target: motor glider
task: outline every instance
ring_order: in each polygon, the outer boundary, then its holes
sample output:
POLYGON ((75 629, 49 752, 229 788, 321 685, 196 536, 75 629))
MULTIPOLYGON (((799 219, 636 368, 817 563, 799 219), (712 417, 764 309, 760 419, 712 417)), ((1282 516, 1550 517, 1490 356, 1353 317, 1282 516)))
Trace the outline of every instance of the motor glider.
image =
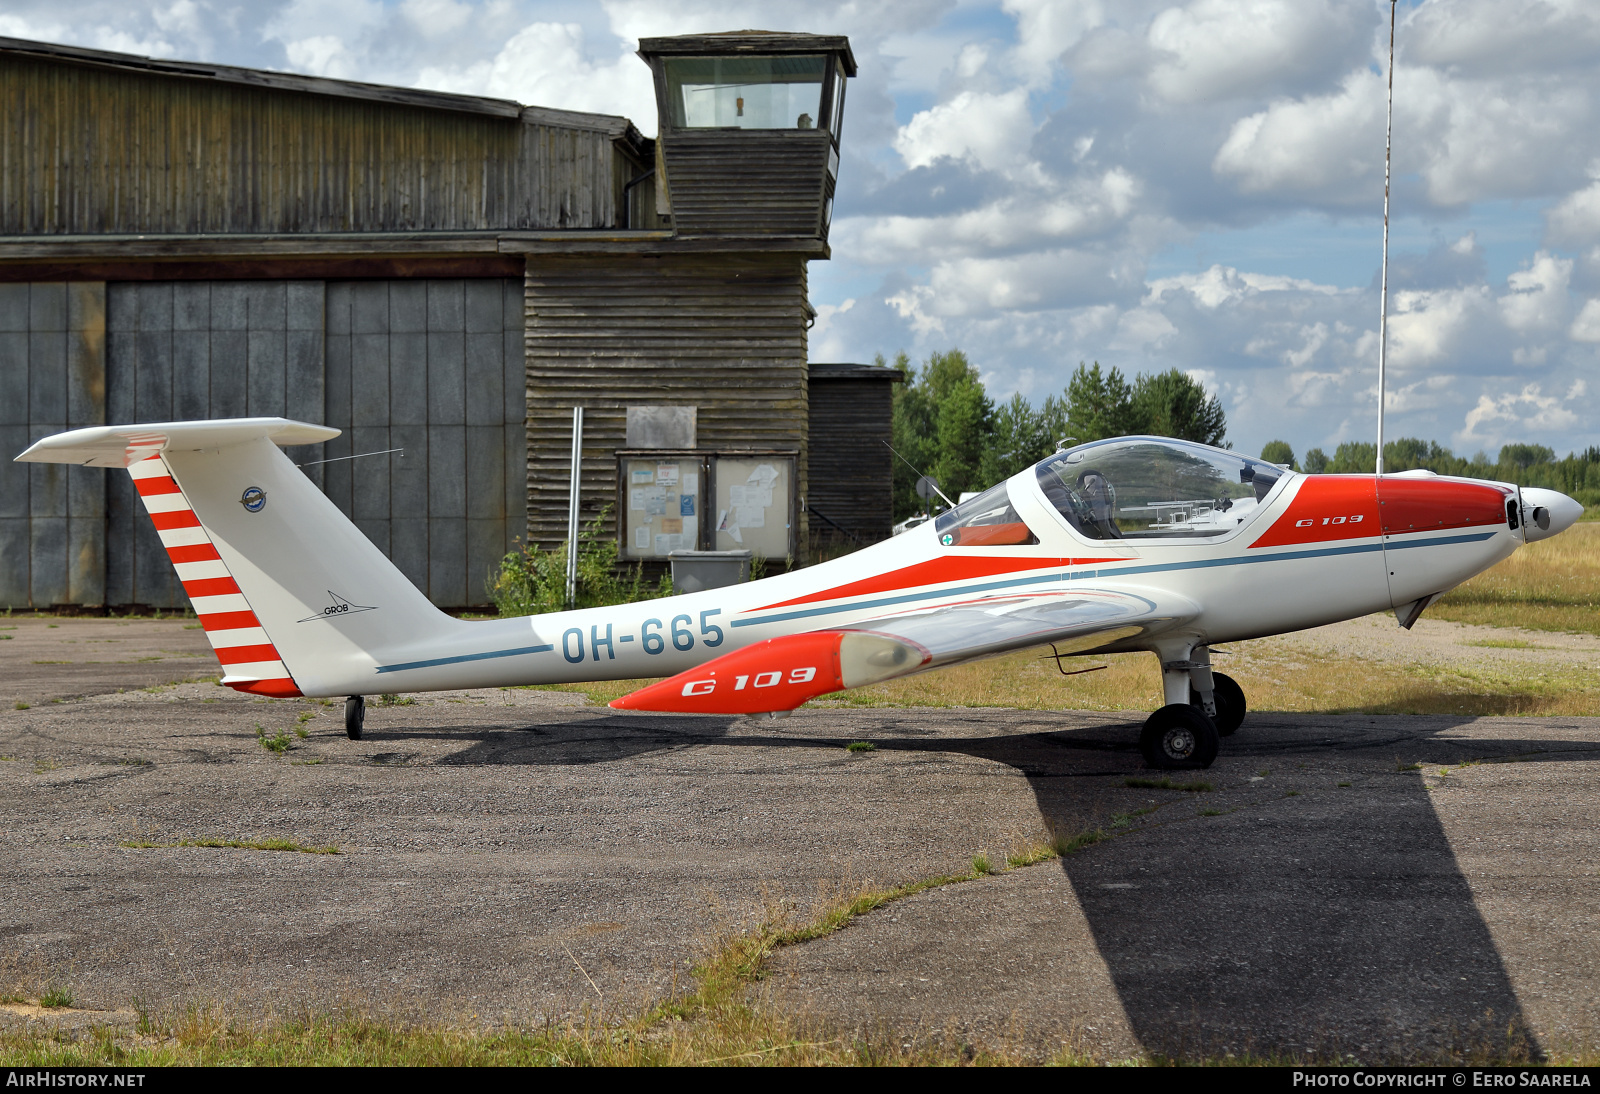
POLYGON ((745 584, 642 602, 485 621, 460 621, 438 610, 279 449, 337 437, 337 429, 275 417, 89 427, 42 438, 17 460, 127 468, 223 668, 223 685, 267 697, 346 697, 346 732, 360 737, 367 694, 666 677, 611 703, 617 709, 779 717, 820 696, 1025 648, 1050 646, 1056 655, 1149 651, 1161 662, 1162 703, 1142 727, 1141 752, 1153 768, 1206 768, 1246 715, 1246 699, 1236 681, 1211 669, 1212 647, 1392 610, 1408 629, 1434 599, 1530 542, 1554 536, 1578 520, 1583 507, 1558 491, 1412 471, 1385 475, 1305 475, 1217 448, 1155 436, 1124 437, 1067 448, 907 532, 835 560, 745 584))

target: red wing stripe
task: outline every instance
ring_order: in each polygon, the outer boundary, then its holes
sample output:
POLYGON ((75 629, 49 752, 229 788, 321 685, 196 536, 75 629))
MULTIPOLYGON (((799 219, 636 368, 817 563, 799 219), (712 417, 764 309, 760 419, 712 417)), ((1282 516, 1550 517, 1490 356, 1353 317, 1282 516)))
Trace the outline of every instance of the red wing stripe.
POLYGON ((1055 568, 1122 560, 1106 558, 1067 559, 1046 557, 974 556, 952 554, 851 583, 751 610, 755 611, 899 590, 919 586, 940 584, 1032 570, 1055 568))
POLYGON ((169 476, 154 476, 134 480, 138 493, 142 496, 146 496, 177 493, 181 492, 175 480, 169 476))
POLYGON ((241 592, 236 582, 230 575, 226 577, 204 578, 183 582, 185 591, 190 598, 221 595, 241 592))
POLYGON ((194 512, 190 509, 169 512, 149 514, 154 525, 158 531, 190 527, 200 527, 200 522, 194 512))
POLYGON ((171 560, 174 564, 220 560, 220 556, 212 544, 208 543, 201 544, 168 547, 167 551, 171 560))
POLYGON ((281 660, 274 646, 267 644, 229 647, 225 647, 215 650, 220 663, 224 665, 244 663, 275 661, 281 660))
POLYGON ((259 621, 252 610, 203 614, 198 617, 206 632, 260 627, 259 621))

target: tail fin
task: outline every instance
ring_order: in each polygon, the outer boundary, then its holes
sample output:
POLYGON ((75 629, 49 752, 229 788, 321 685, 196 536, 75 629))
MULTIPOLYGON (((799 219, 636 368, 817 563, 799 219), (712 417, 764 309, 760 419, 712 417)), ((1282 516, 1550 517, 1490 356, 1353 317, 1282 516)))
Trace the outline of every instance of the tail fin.
POLYGON ((384 650, 410 644, 428 632, 442 635, 462 625, 437 610, 276 446, 322 442, 338 435, 337 430, 273 417, 87 428, 44 438, 16 459, 127 467, 224 669, 223 683, 238 690, 274 696, 358 694, 368 690, 384 650))

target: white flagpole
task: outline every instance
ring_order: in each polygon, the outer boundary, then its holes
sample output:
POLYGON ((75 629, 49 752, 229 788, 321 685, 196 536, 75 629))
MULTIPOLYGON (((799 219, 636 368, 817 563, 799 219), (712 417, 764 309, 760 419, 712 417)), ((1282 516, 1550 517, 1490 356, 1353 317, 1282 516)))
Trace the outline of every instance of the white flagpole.
POLYGON ((1384 470, 1384 426, 1386 379, 1387 313, 1387 265, 1389 238, 1390 177, 1391 163, 1395 26, 1395 13, 1397 0, 1391 0, 1384 187, 1382 256, 1380 302, 1380 337, 1378 375, 1378 409, 1376 474, 1381 477, 1384 470))
POLYGON ((571 468, 569 484, 569 504, 566 573, 566 604, 568 608, 576 607, 579 522, 579 509, 581 497, 581 459, 583 439, 583 407, 573 407, 571 450, 571 468))

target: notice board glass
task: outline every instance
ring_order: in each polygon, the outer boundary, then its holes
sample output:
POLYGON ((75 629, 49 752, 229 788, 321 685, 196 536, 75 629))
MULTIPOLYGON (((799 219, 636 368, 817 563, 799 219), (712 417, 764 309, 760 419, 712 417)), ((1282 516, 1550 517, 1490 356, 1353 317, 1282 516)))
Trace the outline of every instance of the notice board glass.
POLYGON ((719 456, 712 461, 716 504, 710 513, 714 521, 713 550, 751 550, 755 556, 771 559, 785 559, 794 553, 792 533, 793 512, 794 462, 792 457, 753 455, 749 456, 719 456))
POLYGON ((662 455, 624 458, 620 460, 623 538, 622 557, 633 559, 665 559, 672 551, 680 549, 700 550, 701 503, 704 474, 703 460, 700 456, 662 455))

